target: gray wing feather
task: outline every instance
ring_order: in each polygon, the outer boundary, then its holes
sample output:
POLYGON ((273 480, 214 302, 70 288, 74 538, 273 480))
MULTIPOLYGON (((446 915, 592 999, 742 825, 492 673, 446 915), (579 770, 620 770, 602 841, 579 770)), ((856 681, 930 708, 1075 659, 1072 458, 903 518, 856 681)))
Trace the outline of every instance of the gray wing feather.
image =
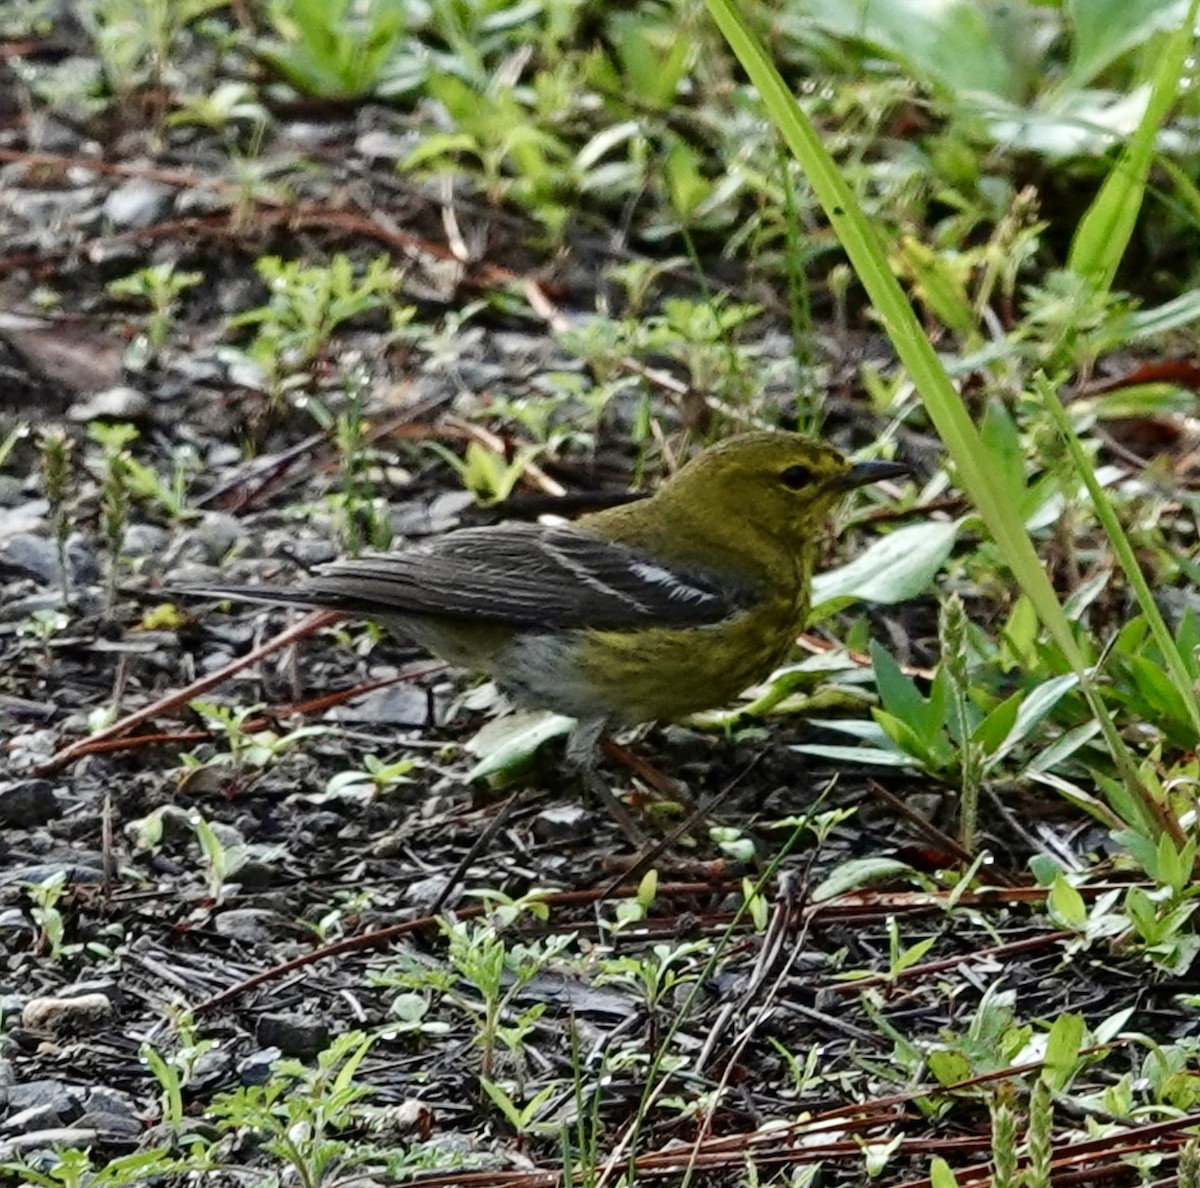
POLYGON ((663 566, 629 548, 599 538, 577 528, 514 524, 463 530, 394 553, 337 562, 320 567, 299 591, 289 591, 293 600, 369 615, 435 614, 517 626, 559 628, 587 626, 617 628, 672 623, 714 623, 740 610, 745 600, 729 587, 663 566))

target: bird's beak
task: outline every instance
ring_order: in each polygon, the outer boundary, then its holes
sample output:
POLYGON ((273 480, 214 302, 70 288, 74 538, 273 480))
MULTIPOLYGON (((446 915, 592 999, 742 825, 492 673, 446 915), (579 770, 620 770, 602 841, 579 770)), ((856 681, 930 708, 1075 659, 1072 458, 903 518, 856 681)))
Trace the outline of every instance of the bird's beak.
POLYGON ((880 461, 858 463, 834 482, 834 490, 847 491, 865 485, 891 478, 897 478, 911 473, 911 468, 903 463, 880 461))

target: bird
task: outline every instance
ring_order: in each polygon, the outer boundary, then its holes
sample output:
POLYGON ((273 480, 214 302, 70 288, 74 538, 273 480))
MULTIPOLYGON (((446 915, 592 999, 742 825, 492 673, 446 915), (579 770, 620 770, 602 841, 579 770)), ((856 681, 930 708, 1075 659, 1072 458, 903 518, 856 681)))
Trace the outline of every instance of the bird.
POLYGON ((586 773, 604 733, 647 722, 670 722, 729 704, 740 692, 764 679, 783 660, 808 615, 813 577, 829 514, 842 497, 857 487, 910 473, 908 466, 892 461, 851 462, 835 447, 815 437, 788 431, 753 431, 729 437, 697 454, 647 498, 588 514, 568 523, 511 522, 460 529, 392 551, 322 564, 295 586, 185 586, 172 593, 329 609, 378 622, 453 665, 487 674, 518 707, 554 710, 576 720, 566 746, 566 762, 586 773))

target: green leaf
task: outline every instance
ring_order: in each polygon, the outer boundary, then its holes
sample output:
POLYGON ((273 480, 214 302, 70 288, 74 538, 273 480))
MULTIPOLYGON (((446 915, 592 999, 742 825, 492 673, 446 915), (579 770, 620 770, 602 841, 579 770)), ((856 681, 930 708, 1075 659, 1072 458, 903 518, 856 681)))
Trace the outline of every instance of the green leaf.
POLYGON ((884 709, 891 715, 909 724, 911 728, 923 737, 929 734, 930 730, 941 726, 941 720, 931 721, 930 702, 921 695, 913 681, 904 674, 892 656, 877 641, 872 641, 870 647, 876 685, 884 709))
POLYGON ((931 1188, 958 1188, 958 1181, 950 1167, 942 1157, 935 1156, 930 1165, 930 1180, 931 1188))
POLYGON ((995 481, 1006 489, 1015 506, 1020 506, 1027 498, 1025 471, 1024 451, 1018 429, 1011 415, 999 399, 993 398, 986 405, 980 427, 980 438, 989 458, 996 462, 992 473, 995 481))
POLYGON ((1015 722, 1022 698, 1022 694, 1018 692, 1013 694, 994 708, 972 732, 972 741, 979 746, 985 756, 990 757, 998 750, 1001 744, 1008 736, 1015 722))
POLYGON ((963 277, 943 254, 911 236, 903 236, 897 251, 900 264, 913 279, 915 293, 929 308, 937 320, 951 329, 959 338, 969 342, 977 338, 976 320, 963 277))
POLYGON ((575 725, 574 719, 553 713, 519 711, 493 720, 485 725, 465 746, 470 753, 480 757, 480 761, 468 772, 466 778, 468 782, 510 774, 527 762, 543 744, 551 739, 568 734, 575 725))
POLYGON ((928 1054, 927 1060, 928 1068, 940 1085, 947 1086, 962 1082, 972 1077, 972 1070, 969 1060, 962 1051, 947 1049, 936 1049, 928 1054))
POLYGON ((1064 1092, 1080 1063, 1080 1050, 1083 1044, 1086 1031, 1083 1016, 1078 1014, 1064 1014, 1057 1017, 1051 1027, 1047 1040, 1043 1069, 1041 1075, 1043 1080, 1056 1092, 1064 1092))
POLYGON ((1048 898, 1048 908, 1053 919, 1062 926, 1073 931, 1082 931, 1087 922, 1087 910, 1082 895, 1060 873, 1056 878, 1048 898))
POLYGON ((1028 737, 1065 695, 1078 687, 1078 678, 1073 672, 1046 680, 1022 698, 1011 730, 992 758, 998 762, 1028 737))
POLYGON ((888 605, 911 599, 927 590, 936 574, 952 551, 958 531, 958 522, 929 521, 902 527, 876 541, 847 565, 817 575, 813 582, 813 605, 817 606, 832 599, 846 597, 888 605))
POLYGON ((913 876, 913 868, 904 862, 889 858, 852 859, 838 865, 813 891, 812 898, 813 902, 823 902, 861 887, 913 876))
POLYGON ((933 747, 906 722, 875 707, 871 713, 897 748, 911 756, 916 763, 927 771, 937 771, 941 766, 935 755, 933 747))
POLYGON ((1187 0, 1104 0, 1069 0, 1066 6, 1074 36, 1072 60, 1068 81, 1071 87, 1081 87, 1090 82, 1119 56, 1143 45, 1156 33, 1177 29, 1186 18, 1187 0))
POLYGON ((804 19, 836 38, 865 43, 899 60, 907 70, 954 98, 974 91, 1015 98, 1019 91, 1015 57, 1007 52, 1010 41, 1031 36, 1020 19, 1022 6, 985 6, 973 0, 941 0, 933 5, 927 0, 890 0, 886 3, 839 0, 807 0, 803 7, 804 19))
POLYGON ((916 759, 899 751, 885 750, 878 748, 815 744, 794 744, 790 749, 796 752, 845 763, 894 768, 910 768, 918 766, 916 759))

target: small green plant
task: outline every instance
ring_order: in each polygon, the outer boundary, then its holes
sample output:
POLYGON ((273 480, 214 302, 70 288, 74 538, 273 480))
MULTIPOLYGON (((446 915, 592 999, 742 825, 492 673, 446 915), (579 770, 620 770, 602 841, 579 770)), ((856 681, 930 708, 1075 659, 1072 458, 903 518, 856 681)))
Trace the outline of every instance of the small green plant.
POLYGON ((1054 1099, 1050 1079, 1040 1075, 1035 1081, 1030 1094, 1026 1140, 1027 1144, 1028 1162, 1024 1179, 1024 1188, 1051 1188, 1053 1153, 1054 1099))
POLYGON ((127 447, 137 436, 137 430, 130 425, 95 423, 89 430, 90 439, 100 446, 102 451, 100 510, 101 529, 109 551, 109 568, 106 595, 107 603, 110 613, 115 602, 116 586, 120 570, 131 496, 130 481, 133 458, 127 447))
POLYGON ((510 462, 501 454, 472 439, 461 458, 438 442, 427 442, 428 447, 451 466, 457 473, 464 487, 476 496, 481 504, 497 503, 507 499, 524 476, 529 466, 543 452, 540 444, 520 447, 510 462))
MULTIPOLYGON (((539 942, 526 944, 509 939, 504 932, 527 914, 541 921, 549 917, 542 893, 535 889, 516 899, 493 891, 474 893, 488 902, 488 914, 483 920, 442 922, 447 944, 446 966, 433 967, 409 961, 387 971, 381 982, 425 995, 433 992, 446 997, 475 1020, 477 1045, 481 1048, 481 1079, 494 1082, 499 1047, 503 1047, 516 1062, 520 1080, 522 1045, 544 1011, 544 1003, 521 1009, 514 1005, 529 981, 575 942, 575 934, 551 936, 539 942), (462 994, 458 989, 459 979, 466 982, 475 994, 462 994)), ((424 1019, 428 1008, 419 1009, 420 1018, 424 1019)))
POLYGON ((255 267, 271 293, 267 303, 230 319, 230 328, 252 327, 256 333, 244 351, 248 359, 261 369, 268 392, 276 396, 288 387, 305 382, 304 373, 328 347, 333 334, 343 323, 374 310, 391 309, 394 326, 399 327, 412 316, 412 310, 392 306, 402 276, 383 255, 373 260, 361 277, 348 257, 338 253, 324 266, 308 265, 300 261, 286 261, 278 257, 262 257, 255 267))
POLYGON ((364 1103, 373 1091, 355 1079, 376 1037, 355 1031, 339 1036, 317 1058, 315 1069, 289 1059, 277 1061, 266 1084, 246 1086, 214 1098, 207 1113, 224 1132, 255 1135, 263 1150, 277 1162, 279 1172, 291 1175, 302 1188, 315 1188, 332 1181, 338 1169, 350 1166, 373 1149, 344 1137, 363 1125, 369 1115, 364 1103))
POLYGON ((193 813, 189 819, 200 848, 206 879, 208 897, 214 904, 223 901, 226 887, 250 856, 250 848, 243 844, 227 844, 216 828, 199 813, 193 813))
POLYGON ((481 1085, 488 1097, 520 1138, 537 1135, 558 1134, 561 1125, 553 1119, 539 1122, 538 1115, 554 1095, 561 1092, 561 1087, 553 1082, 545 1086, 523 1105, 518 1105, 503 1086, 481 1075, 481 1085))
POLYGON ((165 1055, 151 1043, 142 1044, 140 1055, 159 1084, 159 1119, 179 1135, 183 1134, 185 1118, 183 1091, 191 1082, 199 1064, 207 1054, 219 1045, 215 1039, 198 1037, 193 1016, 187 1011, 175 1012, 174 1024, 178 1043, 169 1055, 165 1055))
POLYGON ((34 1185, 38 1188, 123 1188, 188 1173, 197 1166, 191 1159, 177 1157, 169 1150, 162 1148, 148 1148, 124 1155, 96 1154, 89 1150, 69 1148, 55 1150, 49 1162, 0 1162, 0 1173, 13 1176, 16 1184, 34 1185))
POLYGON ((52 665, 52 656, 50 645, 53 639, 69 626, 70 619, 63 611, 44 607, 33 611, 25 621, 18 626, 18 634, 23 637, 35 639, 41 644, 43 663, 48 672, 52 665))
POLYGON ((136 427, 125 423, 107 424, 97 423, 90 428, 89 435, 103 450, 103 464, 100 470, 101 492, 101 524, 114 559, 119 558, 123 543, 130 502, 134 499, 161 508, 173 520, 184 520, 194 513, 188 505, 188 491, 192 480, 201 468, 194 450, 186 444, 175 450, 173 472, 167 480, 152 467, 138 460, 128 447, 140 436, 136 427))
POLYGON ((153 350, 158 351, 164 346, 178 309, 179 297, 189 289, 204 282, 204 274, 196 271, 188 272, 177 271, 174 263, 169 261, 148 266, 126 276, 109 282, 108 291, 113 297, 147 303, 151 308, 145 331, 146 337, 153 350))
POLYGON ((115 94, 125 96, 146 84, 160 90, 164 87, 175 63, 179 61, 178 42, 184 30, 201 17, 223 6, 223 0, 88 0, 80 6, 83 23, 92 36, 109 87, 115 94))
POLYGON ((198 699, 189 704, 211 730, 225 742, 228 750, 203 760, 192 754, 182 756, 183 765, 189 770, 211 765, 229 766, 239 778, 245 771, 265 768, 275 763, 303 739, 328 733, 327 728, 319 726, 302 726, 281 735, 267 728, 252 730, 247 728, 247 722, 261 714, 264 707, 259 705, 236 708, 198 699))
POLYGON ((1029 1043, 1033 1035, 1032 1025, 1018 1021, 1014 1009, 1016 999, 1015 992, 1004 990, 994 983, 984 994, 966 1031, 960 1032, 944 1029, 939 1043, 926 1054, 928 1069, 941 1085, 950 1085, 1009 1067, 1029 1043))
POLYGON ((475 1009, 465 997, 458 1000, 460 1005, 475 1015, 478 1028, 476 1041, 482 1052, 480 1074, 483 1082, 494 1080, 498 1047, 502 1044, 511 1058, 519 1058, 524 1042, 545 1010, 545 1003, 514 1010, 514 1002, 524 988, 547 964, 574 943, 574 934, 549 937, 540 943, 526 944, 506 940, 492 921, 477 922, 461 921, 443 925, 448 944, 447 962, 479 995, 483 1002, 482 1013, 475 1009))
POLYGON ((275 40, 260 42, 256 52, 299 92, 328 100, 351 100, 365 97, 379 86, 393 57, 403 48, 408 37, 404 6, 384 0, 355 3, 351 0, 272 0, 267 13, 277 36, 275 40))
POLYGON ((45 493, 50 506, 50 523, 56 546, 60 581, 64 607, 70 604, 70 574, 67 556, 67 544, 72 528, 72 522, 67 503, 73 487, 72 479, 74 442, 61 428, 43 428, 38 437, 45 493))
POLYGON ((308 400, 307 407, 323 429, 330 433, 340 459, 344 480, 341 489, 326 496, 325 501, 335 512, 343 540, 350 555, 357 555, 364 548, 385 551, 391 543, 391 530, 381 501, 374 496, 371 475, 379 456, 369 445, 364 407, 370 386, 370 378, 363 367, 356 367, 346 379, 346 402, 340 411, 332 413, 317 399, 308 400))
POLYGON ((54 961, 60 961, 69 950, 65 943, 65 920, 59 906, 66 893, 66 872, 58 872, 42 881, 23 884, 23 888, 32 903, 31 915, 38 930, 37 948, 48 955, 54 961))
POLYGON ((260 134, 269 121, 269 112, 257 99, 255 89, 245 82, 222 82, 211 91, 187 96, 167 118, 167 126, 196 126, 220 132, 231 125, 249 125, 260 134))
POLYGON ((370 887, 351 890, 341 890, 334 893, 335 906, 315 921, 304 920, 300 922, 311 928, 316 938, 323 944, 346 934, 347 928, 360 919, 363 913, 372 906, 375 900, 375 893, 370 887))
MULTIPOLYGON (((1189 1138, 1180 1151, 1178 1171, 1178 1188, 1200 1188, 1200 1140, 1189 1138)), ((1035 1188, 1041 1188, 1040 1184, 1035 1188)))
POLYGON ((554 132, 539 125, 535 115, 522 103, 523 91, 493 83, 485 88, 474 86, 451 73, 435 74, 428 83, 431 96, 440 102, 455 125, 455 131, 428 135, 403 163, 407 170, 429 169, 438 174, 458 167, 463 159, 473 160, 480 170, 488 199, 493 202, 512 200, 533 214, 556 239, 562 232, 569 212, 560 195, 571 150, 554 132))
POLYGON ((361 768, 351 769, 336 773, 326 783, 325 796, 359 800, 374 800, 384 794, 412 783, 411 774, 418 765, 416 760, 408 758, 388 763, 373 755, 366 755, 361 768))
POLYGON ((655 897, 658 884, 658 871, 652 868, 641 878, 635 895, 631 899, 616 900, 614 918, 609 926, 615 932, 624 928, 634 927, 646 919, 655 897))
POLYGON ((694 985, 704 961, 711 953, 712 947, 708 942, 690 941, 673 945, 665 943, 653 945, 649 953, 623 954, 606 958, 601 962, 599 980, 627 985, 640 993, 647 1011, 653 1019, 681 987, 694 985))

